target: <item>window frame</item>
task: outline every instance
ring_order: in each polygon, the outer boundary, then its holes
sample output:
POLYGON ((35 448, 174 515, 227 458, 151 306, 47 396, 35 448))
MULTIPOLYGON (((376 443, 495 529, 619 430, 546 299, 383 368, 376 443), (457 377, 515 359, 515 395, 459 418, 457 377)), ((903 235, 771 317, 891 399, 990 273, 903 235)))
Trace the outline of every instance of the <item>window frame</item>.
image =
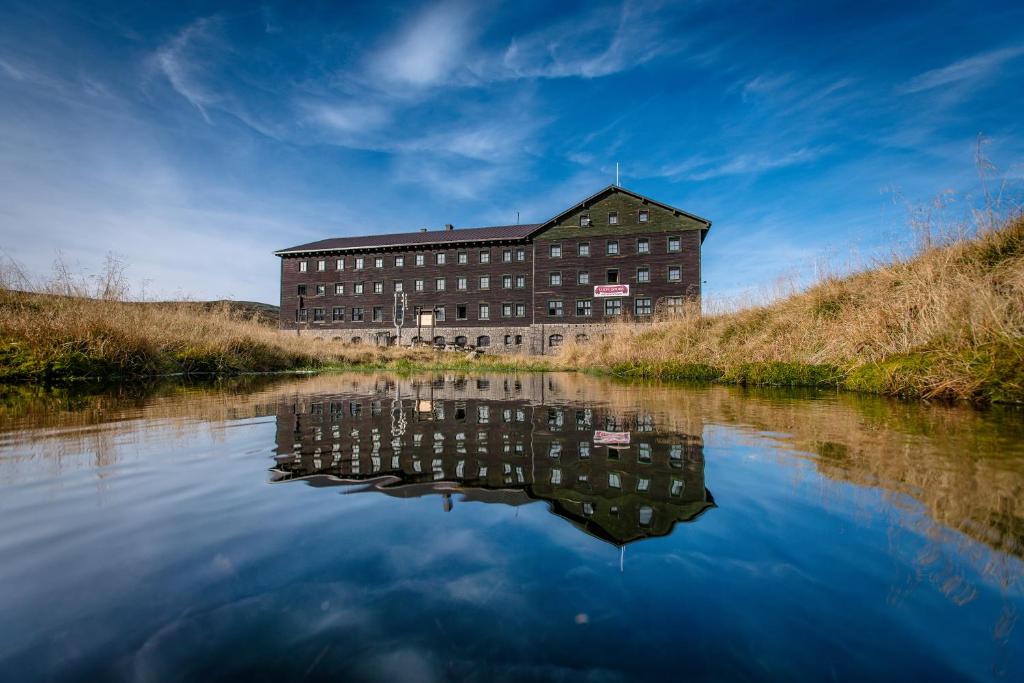
POLYGON ((636 269, 636 282, 639 284, 647 284, 651 282, 651 268, 645 265, 643 266, 638 266, 636 269), (641 273, 643 273, 643 278, 641 277, 641 273))
POLYGON ((621 255, 619 240, 615 239, 611 240, 606 240, 606 247, 605 256, 617 256, 621 255), (614 251, 611 250, 614 246, 614 251))
POLYGON ((593 299, 589 298, 576 300, 576 310, 575 317, 593 317, 593 299), (581 308, 585 310, 581 313, 581 308))
POLYGON ((683 270, 681 265, 673 265, 671 264, 666 267, 666 274, 667 282, 674 283, 682 282, 682 274, 683 270), (678 271, 678 276, 674 278, 672 276, 673 269, 674 270, 678 271))
POLYGON ((564 317, 564 300, 547 300, 547 317, 564 317))
POLYGON ((681 235, 668 235, 666 238, 666 248, 668 253, 682 253, 682 242, 681 235), (676 248, 672 248, 673 240, 676 244, 676 248))
POLYGON ((591 283, 590 274, 588 270, 584 271, 577 271, 577 284, 582 285, 590 285, 591 283))
POLYGON ((608 225, 619 225, 618 216, 618 211, 608 211, 608 225))
POLYGON ((562 275, 561 271, 549 271, 549 286, 562 286, 562 275))

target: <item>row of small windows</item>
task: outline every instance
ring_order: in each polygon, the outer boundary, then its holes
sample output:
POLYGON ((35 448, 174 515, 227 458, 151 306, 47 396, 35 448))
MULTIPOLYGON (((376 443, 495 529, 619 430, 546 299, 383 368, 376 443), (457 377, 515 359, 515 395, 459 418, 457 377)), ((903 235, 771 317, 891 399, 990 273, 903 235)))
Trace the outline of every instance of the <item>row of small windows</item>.
MULTIPOLYGON (((351 258, 352 267, 356 270, 364 270, 368 262, 375 268, 385 268, 385 256, 369 257, 357 256, 351 258)), ((504 249, 500 258, 502 263, 522 262, 526 261, 526 248, 504 249)), ((639 237, 636 242, 636 254, 652 254, 652 239, 647 237, 639 237)), ((669 254, 682 251, 681 236, 671 235, 666 238, 666 249, 669 254)), ((620 239, 611 239, 605 241, 605 255, 615 256, 623 253, 620 248, 620 239)), ((577 256, 591 256, 591 242, 577 242, 577 256)), ((563 250, 563 244, 553 242, 549 247, 549 257, 561 258, 563 250)), ((434 265, 448 265, 448 252, 438 252, 433 255, 434 265)), ((477 262, 481 264, 491 264, 491 250, 483 250, 478 253, 477 262)), ((416 266, 426 266, 427 254, 412 254, 412 263, 416 266)), ((469 252, 461 251, 456 253, 456 264, 465 265, 469 263, 469 252)), ((349 261, 344 257, 333 259, 335 270, 345 270, 349 261)), ((406 266, 406 255, 395 255, 392 262, 394 267, 400 268, 406 266)), ((325 272, 328 267, 329 259, 319 259, 314 262, 316 271, 325 272)), ((298 272, 308 272, 309 262, 301 259, 298 263, 298 272)))
MULTIPOLYGON (((641 209, 637 211, 637 223, 642 224, 650 223, 650 212, 646 209, 641 209)), ((580 214, 579 219, 579 223, 580 227, 591 227, 593 224, 590 212, 580 214)), ((620 223, 619 218, 619 213, 616 211, 610 211, 607 215, 607 225, 617 225, 620 223)))
MULTIPOLYGON (((666 281, 671 282, 682 282, 682 267, 677 265, 666 267, 666 281)), ((647 266, 641 266, 636 269, 636 283, 651 283, 651 268, 647 266)), ((606 270, 606 282, 610 284, 618 284, 620 280, 620 268, 606 270)), ((548 278, 550 286, 561 286, 563 282, 563 275, 561 271, 551 271, 548 278)), ((576 278, 576 283, 580 285, 588 285, 592 283, 589 271, 577 271, 576 278)))
MULTIPOLYGON (((652 247, 651 238, 641 237, 636 240, 636 254, 643 255, 652 253, 652 247)), ((671 253, 677 253, 682 251, 681 237, 676 235, 666 237, 666 252, 671 253)), ((605 240, 605 255, 612 256, 620 255, 624 252, 620 248, 620 240, 616 239, 605 240)), ((581 257, 591 256, 591 242, 577 242, 577 255, 581 257)), ((549 258, 561 258, 563 254, 563 245, 559 243, 551 243, 549 247, 549 258)))
MULTIPOLYGON (((385 321, 386 306, 374 306, 368 309, 361 307, 332 307, 331 312, 331 322, 345 322, 348 309, 350 322, 364 322, 369 312, 369 321, 379 323, 385 321)), ((500 317, 505 318, 525 318, 527 310, 525 303, 508 302, 500 304, 500 317)), ((652 297, 638 297, 633 300, 633 314, 637 316, 649 316, 654 313, 652 297)), ((623 298, 606 298, 604 302, 604 316, 618 316, 623 314, 623 298)), ((575 316, 580 317, 589 317, 593 315, 593 299, 576 299, 575 304, 575 316)), ((563 317, 565 313, 565 302, 561 300, 548 300, 547 305, 548 317, 563 317)), ((665 297, 664 302, 666 311, 675 312, 682 310, 685 304, 684 297, 665 297)), ((470 308, 469 304, 457 304, 455 308, 455 320, 468 320, 470 308)), ((491 307, 489 303, 480 303, 477 307, 477 320, 490 320, 491 307)), ((312 322, 326 323, 326 309, 317 307, 312 309, 312 322)), ((300 308, 295 311, 295 322, 305 323, 310 321, 310 309, 300 308)), ((436 322, 447 322, 447 306, 441 305, 434 308, 436 322)), ((561 343, 561 335, 553 335, 558 338, 558 343, 550 342, 551 347, 561 343)))
MULTIPOLYGON (((364 322, 368 310, 370 315, 369 320, 373 322, 384 322, 387 308, 383 306, 374 306, 369 308, 361 307, 354 307, 348 309, 351 322, 364 322)), ((501 318, 526 318, 526 303, 505 302, 500 305, 501 318)), ((489 320, 491 311, 490 303, 478 303, 477 308, 477 320, 489 320)), ((469 304, 458 304, 454 307, 456 320, 469 320, 469 304)), ((346 307, 332 307, 331 312, 331 322, 344 322, 346 318, 346 307)), ((312 322, 326 322, 326 308, 313 307, 312 310, 312 322)), ((447 306, 434 306, 435 321, 445 322, 447 318, 447 306)), ((296 322, 309 322, 309 308, 300 308, 295 312, 296 322)))
MULTIPOLYGON (((515 261, 523 263, 526 259, 526 248, 521 248, 501 250, 501 261, 507 263, 515 261)), ((361 256, 350 257, 352 266, 355 270, 366 269, 368 261, 367 257, 361 256)), ((491 250, 479 250, 477 258, 477 262, 481 264, 491 263, 491 250)), ((435 265, 446 265, 448 261, 448 254, 444 252, 436 252, 433 259, 435 265)), ((422 253, 412 255, 412 264, 416 266, 426 266, 427 255, 422 253)), ((469 253, 465 251, 456 252, 456 263, 464 265, 469 263, 469 253)), ((374 268, 385 268, 385 259, 382 255, 368 259, 374 268)), ((333 259, 335 270, 345 270, 349 261, 344 257, 333 259)), ((393 259, 393 266, 399 268, 404 267, 408 258, 404 255, 395 255, 393 259)), ((320 259, 315 261, 315 267, 318 272, 327 271, 328 259, 320 259)), ((308 262, 302 259, 298 264, 299 272, 308 272, 308 262)))
MULTIPOLYGON (((637 297, 633 302, 633 314, 639 316, 649 316, 653 314, 653 305, 651 297, 637 297)), ((623 314, 623 300, 618 298, 604 299, 604 316, 618 316, 623 314)), ((593 315, 593 301, 589 299, 576 299, 575 313, 576 317, 589 317, 593 315)), ((549 317, 563 317, 565 313, 565 302, 561 300, 548 300, 547 305, 547 312, 549 317)), ((667 297, 666 302, 667 307, 671 309, 683 306, 683 297, 667 297)), ((552 342, 551 346, 558 345, 552 342)))
MULTIPOLYGON (((526 275, 502 275, 501 280, 501 289, 522 289, 526 287, 526 275)), ((469 278, 465 276, 457 276, 455 280, 455 290, 460 291, 469 291, 469 278)), ((476 283, 479 290, 491 290, 491 276, 485 275, 479 277, 476 283)), ((447 291, 448 278, 436 278, 433 283, 433 291, 447 291)), ((366 291, 366 282, 357 282, 352 284, 352 295, 363 295, 366 291)), ((369 282, 373 294, 382 294, 385 290, 385 281, 369 282)), ((427 281, 423 279, 414 279, 413 284, 413 291, 421 292, 426 291, 427 281)), ((405 282, 401 280, 396 280, 391 282, 391 291, 398 292, 405 291, 405 282)), ((328 285, 324 283, 314 284, 316 296, 324 296, 327 292, 328 285)), ((334 283, 333 288, 334 295, 343 295, 347 292, 345 283, 334 283)), ((297 284, 297 296, 307 296, 309 291, 308 284, 297 284)))

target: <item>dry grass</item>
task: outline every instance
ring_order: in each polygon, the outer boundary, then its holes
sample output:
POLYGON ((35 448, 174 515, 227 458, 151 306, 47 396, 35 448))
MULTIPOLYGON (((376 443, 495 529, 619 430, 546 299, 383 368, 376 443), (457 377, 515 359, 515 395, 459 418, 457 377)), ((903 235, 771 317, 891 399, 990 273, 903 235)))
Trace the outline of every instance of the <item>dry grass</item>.
POLYGON ((888 394, 1004 401, 1024 401, 1024 219, 1018 216, 995 228, 967 237, 960 235, 939 246, 929 243, 911 258, 884 263, 848 277, 826 279, 806 291, 766 305, 730 313, 703 316, 696 307, 682 315, 650 325, 621 324, 608 336, 584 345, 567 344, 559 360, 574 368, 604 367, 625 375, 721 379, 744 383, 783 384, 834 384, 853 389, 888 394))

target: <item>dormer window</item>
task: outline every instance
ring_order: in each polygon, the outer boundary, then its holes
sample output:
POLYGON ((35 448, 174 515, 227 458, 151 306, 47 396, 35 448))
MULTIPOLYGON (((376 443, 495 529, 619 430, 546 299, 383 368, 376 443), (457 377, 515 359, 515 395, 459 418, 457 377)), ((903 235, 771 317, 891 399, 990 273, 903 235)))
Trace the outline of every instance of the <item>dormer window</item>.
POLYGON ((579 221, 580 227, 591 227, 591 220, 589 214, 580 214, 579 221))
POLYGON ((608 225, 617 225, 619 221, 618 220, 618 216, 617 212, 609 212, 608 217, 608 225))
POLYGON ((639 210, 638 219, 639 223, 649 223, 649 210, 645 209, 641 209, 643 210, 639 210))

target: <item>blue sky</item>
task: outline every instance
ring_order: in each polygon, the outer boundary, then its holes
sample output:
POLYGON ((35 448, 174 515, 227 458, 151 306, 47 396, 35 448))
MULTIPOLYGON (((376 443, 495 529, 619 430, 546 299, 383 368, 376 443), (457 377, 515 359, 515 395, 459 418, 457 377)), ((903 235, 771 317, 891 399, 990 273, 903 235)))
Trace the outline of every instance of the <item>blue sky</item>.
POLYGON ((277 302, 278 263, 272 250, 325 237, 455 226, 541 221, 614 180, 614 163, 621 163, 622 185, 714 220, 704 251, 706 293, 720 298, 771 285, 779 276, 810 273, 822 263, 847 264, 850 254, 880 254, 907 239, 905 202, 924 203, 945 190, 957 192, 954 215, 981 201, 973 151, 980 133, 1013 198, 1024 184, 1024 6, 1019 3, 812 3, 646 2, 234 3, 61 3, 4 1, 0 32, 0 249, 35 272, 47 271, 59 251, 88 271, 111 250, 124 256, 136 286, 144 281, 147 296, 227 297, 277 302))

